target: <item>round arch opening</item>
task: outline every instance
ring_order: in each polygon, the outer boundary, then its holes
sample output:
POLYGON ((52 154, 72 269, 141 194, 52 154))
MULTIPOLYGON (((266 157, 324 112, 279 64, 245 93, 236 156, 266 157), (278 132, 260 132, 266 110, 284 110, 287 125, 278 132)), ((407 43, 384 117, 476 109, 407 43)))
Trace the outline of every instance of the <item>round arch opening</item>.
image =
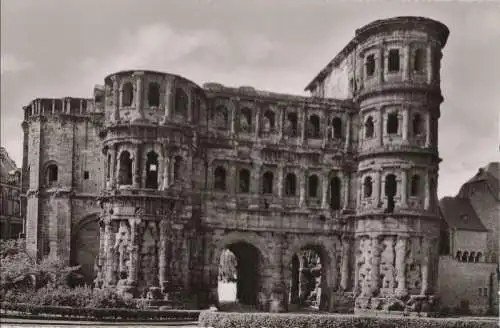
POLYGON ((100 235, 97 215, 92 215, 82 220, 80 224, 79 223, 73 236, 72 251, 72 265, 81 265, 80 272, 83 276, 84 282, 90 285, 92 284, 96 274, 95 268, 99 253, 100 235))
POLYGON ((226 304, 229 306, 240 305, 253 307, 258 305, 258 296, 260 288, 261 280, 260 274, 261 270, 261 255, 258 249, 254 246, 245 242, 237 242, 228 245, 222 250, 218 265, 218 299, 221 304, 226 304))

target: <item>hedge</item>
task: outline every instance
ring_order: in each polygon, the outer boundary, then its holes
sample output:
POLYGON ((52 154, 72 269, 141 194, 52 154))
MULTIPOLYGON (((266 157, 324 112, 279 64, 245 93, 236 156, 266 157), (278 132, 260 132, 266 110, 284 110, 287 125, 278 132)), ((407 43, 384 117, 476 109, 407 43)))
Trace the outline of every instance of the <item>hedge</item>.
POLYGON ((111 319, 130 320, 156 320, 183 321, 197 321, 200 313, 198 310, 146 310, 119 308, 98 308, 82 307, 82 308, 58 306, 38 306, 30 304, 23 304, 7 303, 5 302, 0 305, 1 310, 20 312, 24 314, 36 315, 61 316, 67 318, 71 317, 86 320, 90 320, 94 319, 101 320, 111 319))
POLYGON ((206 311, 202 311, 199 317, 199 327, 228 328, 332 328, 397 328, 401 327, 414 328, 492 328, 497 327, 496 321, 490 320, 468 320, 464 318, 456 318, 456 319, 405 317, 398 318, 392 317, 366 317, 351 315, 315 314, 317 315, 305 314, 296 314, 288 313, 284 314, 264 313, 237 313, 206 311))

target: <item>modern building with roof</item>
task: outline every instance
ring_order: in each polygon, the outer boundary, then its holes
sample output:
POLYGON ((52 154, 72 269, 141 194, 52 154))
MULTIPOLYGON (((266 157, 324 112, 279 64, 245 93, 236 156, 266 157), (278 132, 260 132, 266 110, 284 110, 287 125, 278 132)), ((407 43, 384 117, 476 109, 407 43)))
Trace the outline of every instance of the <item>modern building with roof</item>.
POLYGON ((445 304, 451 307, 468 307, 474 312, 482 312, 491 311, 496 308, 497 304, 499 252, 498 248, 500 217, 500 190, 499 186, 500 166, 499 162, 493 162, 480 169, 473 177, 463 184, 455 197, 445 197, 439 201, 442 220, 440 253, 439 286, 440 296, 445 304))

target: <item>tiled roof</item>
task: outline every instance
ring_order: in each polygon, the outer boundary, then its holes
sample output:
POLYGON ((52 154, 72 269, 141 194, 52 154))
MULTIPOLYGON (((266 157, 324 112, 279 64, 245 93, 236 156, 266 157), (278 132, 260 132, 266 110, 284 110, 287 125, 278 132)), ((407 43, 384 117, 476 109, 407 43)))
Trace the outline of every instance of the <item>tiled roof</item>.
POLYGON ((500 162, 492 162, 484 167, 479 169, 476 175, 469 180, 463 185, 461 189, 471 184, 475 183, 479 183, 481 182, 486 183, 493 195, 496 199, 500 199, 500 162))
POLYGON ((440 206, 443 217, 446 222, 451 229, 478 231, 487 231, 486 227, 482 223, 470 202, 467 198, 455 197, 445 197, 440 200, 440 206))

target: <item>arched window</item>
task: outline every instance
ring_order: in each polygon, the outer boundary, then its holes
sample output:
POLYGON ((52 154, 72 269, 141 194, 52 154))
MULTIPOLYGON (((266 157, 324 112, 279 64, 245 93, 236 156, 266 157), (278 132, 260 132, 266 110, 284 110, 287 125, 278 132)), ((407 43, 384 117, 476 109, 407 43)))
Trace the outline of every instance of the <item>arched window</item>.
POLYGON ((461 261, 462 257, 462 253, 461 251, 457 251, 456 254, 455 258, 457 261, 461 261))
POLYGON ((106 176, 109 181, 111 174, 111 154, 108 154, 107 159, 106 176))
POLYGON ((482 254, 483 253, 479 252, 477 254, 476 253, 475 262, 481 262, 482 260, 482 254))
POLYGON ((272 194, 273 192, 273 173, 268 171, 269 172, 265 172, 263 176, 263 194, 272 194))
POLYGON ((366 120, 364 125, 365 133, 365 138, 373 138, 374 132, 374 124, 373 119, 370 115, 366 120))
POLYGON ((467 262, 469 257, 469 254, 466 250, 465 252, 463 252, 461 261, 463 262, 467 262))
POLYGON ((475 262, 475 258, 476 256, 475 252, 471 252, 468 259, 468 262, 474 263, 475 262))
POLYGON ((250 190, 250 174, 249 170, 245 169, 241 169, 239 173, 239 191, 243 193, 248 193, 250 190))
POLYGON ((397 185, 396 176, 393 174, 388 174, 385 179, 385 193, 388 200, 387 205, 387 212, 391 213, 394 211, 395 203, 394 197, 395 197, 397 190, 397 185))
POLYGON ((389 72, 396 72, 400 70, 400 57, 399 50, 397 49, 391 49, 390 51, 389 49, 388 62, 388 68, 389 72))
POLYGON ((183 161, 182 157, 178 156, 176 156, 174 162, 173 178, 175 182, 181 178, 182 163, 183 161))
POLYGON ((295 196, 296 194, 296 178, 295 174, 291 173, 288 173, 286 177, 285 184, 285 194, 288 196, 295 196))
POLYGON ((413 116, 412 125, 412 130, 414 135, 417 136, 421 134, 422 132, 422 120, 421 115, 417 113, 413 116))
POLYGON ((240 123, 240 131, 245 132, 250 132, 252 129, 252 113, 251 109, 247 108, 243 108, 242 110, 241 108, 240 123))
POLYGON ((215 169, 214 174, 214 188, 215 190, 224 191, 226 188, 226 171, 223 167, 219 166, 215 169))
POLYGON ((424 54, 424 50, 420 48, 418 49, 416 49, 414 59, 414 71, 420 72, 423 71, 425 62, 424 54))
POLYGON ((297 114, 295 113, 288 113, 287 118, 285 129, 286 134, 291 137, 296 137, 298 134, 298 121, 297 114))
POLYGON ((263 126, 263 132, 269 133, 275 129, 275 115, 273 111, 269 110, 268 110, 264 113, 263 126))
POLYGON ((331 125, 332 125, 333 133, 333 138, 338 139, 340 139, 342 136, 342 121, 340 118, 336 117, 334 118, 333 119, 331 125))
POLYGON ((215 127, 222 130, 227 130, 229 127, 229 116, 227 108, 224 106, 219 106, 215 109, 214 118, 215 127))
POLYGON ((160 104, 160 86, 158 83, 154 82, 153 82, 149 84, 148 96, 148 100, 149 106, 151 106, 158 107, 160 104))
POLYGON ((341 206, 341 181, 339 177, 333 177, 330 181, 330 208, 334 210, 339 210, 341 206))
POLYGON ((131 185, 132 183, 132 160, 129 152, 127 151, 122 151, 119 156, 120 166, 119 172, 118 183, 122 185, 131 185))
POLYGON ((152 189, 157 189, 158 187, 158 156, 154 151, 150 151, 147 155, 146 168, 146 175, 145 188, 152 189))
POLYGON ((370 55, 366 57, 366 72, 368 77, 372 76, 374 74, 375 70, 375 58, 373 54, 370 55))
POLYGON ((314 198, 318 197, 318 190, 319 180, 317 175, 310 175, 308 181, 308 191, 309 197, 314 198))
POLYGON ((316 115, 311 115, 309 118, 309 127, 308 131, 309 137, 314 138, 320 138, 320 121, 318 116, 316 115))
POLYGON ((175 90, 175 113, 176 113, 185 117, 187 116, 188 107, 189 101, 188 97, 186 93, 182 88, 178 87, 175 90))
POLYGON ((57 182, 58 178, 58 168, 56 164, 52 164, 48 165, 46 173, 47 179, 48 184, 51 185, 57 182))
POLYGON ((386 130, 388 134, 397 134, 398 132, 398 127, 399 123, 398 118, 398 114, 396 113, 391 113, 388 115, 387 124, 387 128, 386 130))
POLYGON ((133 86, 131 82, 126 82, 122 87, 122 106, 125 107, 132 106, 133 98, 133 86))
POLYGON ((364 193, 364 197, 367 198, 371 197, 372 195, 372 187, 373 189, 372 182, 372 178, 368 176, 369 177, 365 177, 363 185, 364 193))
POLYGON ((417 196, 420 194, 420 190, 421 180, 419 175, 413 175, 411 179, 410 194, 412 196, 417 196))

